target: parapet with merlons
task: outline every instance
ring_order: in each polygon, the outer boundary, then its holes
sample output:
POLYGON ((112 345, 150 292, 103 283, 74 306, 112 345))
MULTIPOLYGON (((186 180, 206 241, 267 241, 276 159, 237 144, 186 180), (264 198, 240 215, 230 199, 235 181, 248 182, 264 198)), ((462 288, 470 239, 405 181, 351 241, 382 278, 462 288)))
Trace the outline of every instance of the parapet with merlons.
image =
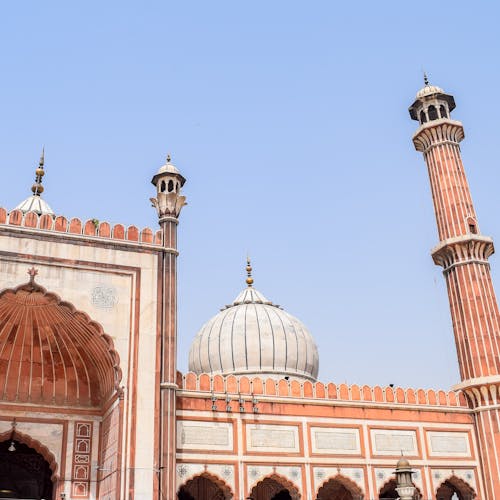
POLYGON ((240 396, 244 398, 252 397, 281 398, 294 402, 294 400, 314 400, 318 402, 369 406, 378 405, 398 406, 406 408, 410 406, 418 407, 435 408, 442 412, 445 407, 469 410, 465 396, 460 392, 429 389, 419 389, 395 387, 384 387, 341 383, 341 384, 255 377, 251 378, 243 377, 188 373, 184 374, 178 372, 177 379, 177 384, 182 394, 209 398, 213 395, 233 395, 236 399, 240 396))
POLYGON ((78 236, 88 238, 94 238, 112 240, 119 242, 151 245, 158 246, 162 246, 162 234, 161 230, 154 231, 148 227, 141 230, 135 226, 130 226, 126 227, 121 224, 116 224, 112 225, 107 222, 102 222, 95 219, 88 220, 84 222, 78 218, 74 218, 68 219, 62 216, 53 216, 48 214, 40 215, 34 212, 30 212, 23 214, 22 210, 13 210, 9 213, 5 208, 0 208, 0 226, 8 226, 12 228, 24 228, 39 231, 45 231, 68 235, 73 237, 78 236))

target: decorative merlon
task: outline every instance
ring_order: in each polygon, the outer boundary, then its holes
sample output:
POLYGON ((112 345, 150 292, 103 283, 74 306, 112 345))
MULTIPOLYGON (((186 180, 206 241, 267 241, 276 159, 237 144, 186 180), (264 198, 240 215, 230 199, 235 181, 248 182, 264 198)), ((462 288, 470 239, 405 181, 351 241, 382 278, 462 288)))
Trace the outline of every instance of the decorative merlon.
POLYGON ((9 213, 6 209, 0 207, 0 226, 20 227, 30 229, 41 230, 50 232, 63 233, 85 237, 94 237, 155 245, 161 246, 163 241, 163 237, 161 229, 155 232, 149 228, 145 228, 141 230, 135 226, 126 227, 121 224, 112 225, 107 222, 102 222, 95 219, 88 220, 84 222, 78 218, 68 219, 62 216, 54 216, 47 214, 39 215, 35 212, 29 212, 25 214, 20 210, 13 210, 9 213))
POLYGON ((355 404, 372 404, 403 405, 469 409, 465 396, 462 392, 427 389, 415 389, 411 388, 350 385, 344 383, 340 384, 292 380, 239 376, 241 377, 203 374, 198 375, 191 372, 185 374, 177 373, 178 395, 188 397, 191 391, 198 397, 205 392, 209 404, 211 395, 233 395, 232 401, 237 406, 239 396, 249 401, 260 396, 296 399, 304 399, 315 400, 319 403, 323 401, 330 401, 347 402, 355 404))

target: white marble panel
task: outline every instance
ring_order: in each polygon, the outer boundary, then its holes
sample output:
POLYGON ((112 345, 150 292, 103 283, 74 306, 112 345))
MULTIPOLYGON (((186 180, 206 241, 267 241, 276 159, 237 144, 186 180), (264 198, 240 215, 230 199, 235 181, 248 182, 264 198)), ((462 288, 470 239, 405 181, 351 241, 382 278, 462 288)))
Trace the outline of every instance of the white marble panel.
POLYGON ((232 451, 233 447, 233 428, 231 423, 221 422, 191 421, 177 421, 177 445, 178 449, 214 450, 228 451, 232 451))
POLYGON ((468 432, 439 432, 429 431, 427 433, 430 455, 435 456, 448 456, 467 457, 471 455, 468 436, 468 432))
POLYGON ((312 443, 312 449, 313 453, 346 454, 351 454, 355 455, 361 453, 359 431, 359 429, 339 428, 311 427, 312 443))
POLYGON ((417 443, 415 430, 400 430, 396 429, 392 430, 374 429, 370 429, 373 453, 379 455, 398 455, 402 453, 405 455, 413 456, 417 455, 417 443))
POLYGON ((275 425, 255 424, 251 424, 246 427, 247 447, 247 451, 264 452, 299 452, 299 439, 298 428, 295 426, 275 425))

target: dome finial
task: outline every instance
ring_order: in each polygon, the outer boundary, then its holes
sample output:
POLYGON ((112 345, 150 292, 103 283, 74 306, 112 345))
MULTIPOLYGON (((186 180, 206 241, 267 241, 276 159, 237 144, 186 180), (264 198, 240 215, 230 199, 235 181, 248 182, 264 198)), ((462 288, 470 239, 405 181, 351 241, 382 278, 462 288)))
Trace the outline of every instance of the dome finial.
POLYGON ((166 158, 166 162, 168 165, 171 161, 171 157, 170 153, 168 153, 166 158))
POLYGON ((42 192, 43 194, 44 188, 42 184, 42 179, 45 174, 44 167, 44 147, 43 147, 39 162, 39 165, 35 171, 36 175, 35 182, 32 187, 32 191, 35 196, 40 196, 42 192))
POLYGON ((246 267, 247 275, 246 282, 248 286, 248 287, 252 287, 252 286, 254 282, 252 275, 252 270, 251 261, 249 256, 247 256, 247 263, 246 267))
POLYGON ((429 82, 428 77, 426 72, 424 70, 423 74, 424 78, 424 84, 425 86, 429 86, 430 85, 429 82))

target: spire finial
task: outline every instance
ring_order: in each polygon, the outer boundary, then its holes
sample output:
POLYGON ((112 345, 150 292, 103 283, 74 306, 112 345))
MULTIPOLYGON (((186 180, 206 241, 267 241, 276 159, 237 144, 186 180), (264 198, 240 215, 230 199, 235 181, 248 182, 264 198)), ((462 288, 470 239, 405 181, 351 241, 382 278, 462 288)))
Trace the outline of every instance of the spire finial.
POLYGON ((28 275, 30 276, 29 282, 31 286, 35 285, 35 278, 38 273, 38 271, 35 267, 31 267, 28 271, 28 275))
POLYGON ((428 77, 426 72, 424 70, 423 76, 424 74, 424 82, 425 86, 429 86, 429 82, 428 77))
POLYGON ((167 164, 171 162, 171 157, 170 153, 168 153, 166 158, 166 162, 167 164))
POLYGON ((35 196, 39 196, 44 190, 42 183, 42 179, 45 174, 44 167, 44 160, 45 162, 44 153, 44 147, 43 147, 38 166, 35 172, 36 174, 35 182, 32 186, 32 191, 35 196))
POLYGON ((246 267, 247 275, 246 282, 248 286, 248 287, 252 287, 252 286, 254 282, 252 275, 252 270, 251 261, 249 256, 247 256, 247 263, 246 267))

